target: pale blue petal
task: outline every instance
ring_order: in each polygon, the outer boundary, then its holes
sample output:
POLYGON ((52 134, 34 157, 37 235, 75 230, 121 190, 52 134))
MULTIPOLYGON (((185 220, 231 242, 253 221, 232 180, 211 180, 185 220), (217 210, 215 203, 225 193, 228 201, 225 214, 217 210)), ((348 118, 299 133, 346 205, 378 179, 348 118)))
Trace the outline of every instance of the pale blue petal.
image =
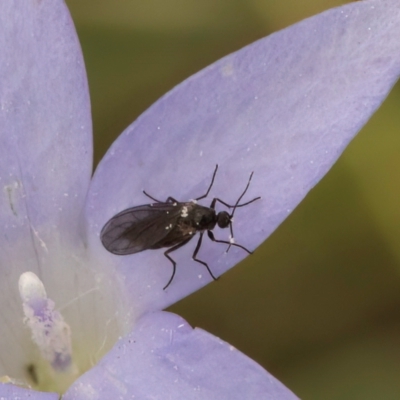
POLYGON ((90 104, 85 69, 78 39, 67 8, 62 0, 41 1, 35 0, 1 0, 0 5, 0 220, 1 231, 0 252, 0 286, 1 320, 0 336, 3 344, 1 348, 0 375, 22 376, 26 357, 34 356, 34 346, 25 346, 29 339, 29 333, 23 325, 22 306, 18 291, 18 278, 23 271, 33 271, 43 280, 51 295, 61 293, 69 301, 74 294, 69 283, 77 285, 76 277, 71 273, 68 282, 63 274, 76 260, 79 245, 83 248, 79 225, 83 225, 81 215, 90 179, 92 164, 92 146, 90 104))
POLYGON ((27 389, 8 383, 0 383, 0 399, 3 400, 59 400, 59 395, 55 393, 51 393, 39 392, 27 389))
POLYGON ((196 400, 240 400, 247 399, 270 400, 294 400, 298 398, 288 389, 256 363, 225 342, 200 329, 192 329, 186 321, 176 315, 164 312, 157 312, 146 316, 139 320, 132 333, 118 342, 113 349, 92 369, 75 382, 63 397, 63 400, 148 399, 173 400, 177 399, 196 400))
MULTIPOLYGON (((261 200, 237 210, 234 223, 236 241, 252 250, 271 234, 329 169, 355 135, 386 97, 400 73, 400 4, 398 0, 370 0, 350 4, 322 13, 274 34, 224 58, 183 82, 153 105, 118 138, 98 167, 90 191, 87 210, 88 228, 91 235, 90 249, 105 263, 112 265, 123 280, 127 295, 137 311, 161 309, 191 293, 212 280, 204 266, 191 260, 196 239, 172 254, 178 265, 176 277, 167 290, 163 290, 171 275, 172 266, 161 250, 151 250, 128 256, 116 256, 106 252, 99 239, 99 232, 107 220, 123 209, 150 202, 142 193, 143 188, 159 200, 171 196, 183 201, 200 196, 205 192, 216 164, 220 166, 214 186, 208 199, 201 202, 207 206, 215 195, 230 203, 235 202, 247 183, 250 172, 254 171, 253 181, 243 201, 261 196, 261 200)), ((215 275, 219 276, 246 256, 244 250, 232 248, 226 255, 226 246, 213 243, 206 238, 198 257, 207 262, 215 275)), ((216 229, 215 236, 227 240, 229 232, 216 229)))

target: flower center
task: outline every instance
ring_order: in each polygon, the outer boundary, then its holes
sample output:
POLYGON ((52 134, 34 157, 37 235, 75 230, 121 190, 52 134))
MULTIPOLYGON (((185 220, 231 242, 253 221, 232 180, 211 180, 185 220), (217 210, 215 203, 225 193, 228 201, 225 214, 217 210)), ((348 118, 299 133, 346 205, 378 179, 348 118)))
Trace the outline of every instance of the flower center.
POLYGON ((57 253, 44 268, 33 269, 29 272, 16 268, 10 269, 6 280, 0 282, 0 300, 3 305, 1 314, 0 369, 0 382, 10 382, 42 391, 64 393, 72 383, 93 366, 109 351, 121 335, 125 334, 129 329, 132 319, 119 290, 119 284, 109 272, 110 266, 94 260, 91 261, 70 251, 67 258, 63 253, 57 253))

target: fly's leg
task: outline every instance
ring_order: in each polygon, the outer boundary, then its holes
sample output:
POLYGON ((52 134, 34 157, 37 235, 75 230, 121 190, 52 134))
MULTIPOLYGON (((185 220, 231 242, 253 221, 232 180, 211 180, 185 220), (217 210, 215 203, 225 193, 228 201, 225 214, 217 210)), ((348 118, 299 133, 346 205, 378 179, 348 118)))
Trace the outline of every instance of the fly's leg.
MULTIPOLYGON (((214 171, 211 182, 205 194, 195 199, 197 201, 207 197, 213 185, 218 168, 218 164, 217 164, 214 171)), ((158 203, 164 203, 161 201, 156 199, 143 190, 143 193, 148 197, 154 201, 158 203)), ((174 203, 178 203, 178 201, 171 197, 168 197, 166 201, 167 203, 171 202, 174 203)))
POLYGON ((178 201, 174 198, 170 196, 169 196, 166 201, 168 203, 178 203, 178 201))
MULTIPOLYGON (((233 224, 232 224, 234 212, 235 212, 236 208, 244 206, 249 204, 261 198, 262 197, 257 197, 245 203, 241 204, 236 204, 233 206, 226 203, 220 199, 218 198, 214 198, 211 203, 210 208, 215 210, 215 206, 217 201, 229 208, 233 208, 233 211, 231 215, 230 213, 230 223, 229 223, 231 238, 234 238, 233 229, 233 224)), ((211 231, 208 231, 208 235, 210 239, 216 242, 218 242, 214 237, 211 231)), ((230 248, 235 243, 229 242, 229 246, 228 247, 226 252, 228 252, 230 248)), ((240 247, 251 254, 248 250, 239 245, 235 246, 240 247)), ((228 243, 228 242, 219 241, 219 242, 224 243, 228 243)))
POLYGON ((218 168, 218 164, 217 164, 214 171, 211 182, 207 191, 206 194, 195 199, 197 201, 202 199, 208 196, 209 193, 213 185, 214 181, 218 168))
POLYGON ((261 198, 260 196, 259 196, 245 203, 241 204, 234 205, 230 205, 218 198, 214 198, 211 203, 210 208, 215 209, 215 205, 217 201, 218 202, 224 205, 229 208, 235 208, 245 206, 261 198))
POLYGON ((203 232, 201 232, 200 235, 199 239, 193 254, 192 256, 193 260, 200 263, 206 267, 210 275, 213 279, 213 280, 217 280, 218 278, 215 277, 211 271, 207 263, 203 261, 196 258, 198 252, 201 246, 203 236, 203 232))
POLYGON ((253 254, 254 253, 243 246, 229 241, 215 239, 214 235, 212 231, 208 230, 207 232, 208 236, 213 242, 226 244, 229 245, 227 252, 229 250, 230 246, 233 246, 241 248, 249 254, 253 254))
POLYGON ((150 195, 144 190, 143 189, 143 193, 148 197, 157 203, 177 203, 179 202, 172 197, 168 197, 166 201, 164 202, 156 199, 150 195))
MULTIPOLYGON (((215 206, 217 202, 219 202, 229 208, 233 208, 232 212, 229 216, 230 222, 229 220, 230 234, 232 239, 234 238, 233 229, 233 225, 232 223, 235 212, 238 207, 242 207, 247 205, 261 198, 262 197, 257 197, 245 203, 239 204, 241 200, 246 193, 250 185, 252 179, 253 171, 250 176, 246 186, 244 190, 234 205, 230 205, 218 198, 214 198, 211 203, 210 208, 215 210, 215 206)), ((241 245, 234 244, 232 240, 228 242, 215 239, 215 238, 211 231, 208 231, 208 235, 210 239, 216 242, 228 244, 228 248, 227 248, 226 252, 228 252, 231 246, 239 247, 251 254, 252 253, 241 245)))
POLYGON ((230 205, 218 198, 214 198, 212 201, 210 208, 215 208, 215 205, 217 201, 229 208, 233 208, 234 209, 231 216, 232 217, 237 207, 241 207, 249 204, 261 198, 257 197, 245 203, 241 204, 239 204, 241 200, 246 193, 250 185, 254 173, 253 171, 250 175, 249 179, 246 186, 244 190, 237 200, 235 205, 230 205))
POLYGON ((175 275, 176 269, 176 262, 168 254, 178 249, 183 246, 190 241, 192 237, 189 237, 189 238, 180 243, 179 243, 171 248, 164 252, 165 257, 169 259, 171 262, 173 266, 173 271, 171 277, 168 282, 166 286, 162 289, 164 290, 170 285, 175 275))
POLYGON ((162 203, 162 201, 156 199, 150 195, 144 190, 143 189, 143 193, 149 198, 158 203, 162 203))

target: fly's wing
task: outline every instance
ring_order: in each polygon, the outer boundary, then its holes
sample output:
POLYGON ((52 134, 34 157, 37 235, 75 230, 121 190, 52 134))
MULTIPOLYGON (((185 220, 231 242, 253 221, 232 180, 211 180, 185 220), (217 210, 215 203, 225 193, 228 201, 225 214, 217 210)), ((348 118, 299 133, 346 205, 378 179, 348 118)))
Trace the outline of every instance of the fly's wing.
POLYGON ((175 207, 172 203, 154 203, 154 204, 143 205, 127 209, 117 214, 108 221, 103 228, 100 235, 101 240, 105 248, 113 254, 122 255, 133 254, 150 248, 159 242, 175 227, 180 214, 180 203, 176 203, 175 207))

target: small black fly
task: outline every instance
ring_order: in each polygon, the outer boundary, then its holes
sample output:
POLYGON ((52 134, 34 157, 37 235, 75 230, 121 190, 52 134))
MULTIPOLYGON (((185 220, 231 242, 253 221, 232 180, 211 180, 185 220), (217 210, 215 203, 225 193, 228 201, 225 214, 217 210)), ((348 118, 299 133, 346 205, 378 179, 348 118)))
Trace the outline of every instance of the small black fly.
POLYGON ((176 262, 168 255, 188 243, 197 233, 201 233, 193 254, 192 258, 206 267, 211 277, 216 280, 207 263, 197 258, 198 253, 201 246, 204 232, 207 231, 207 235, 212 241, 229 245, 227 251, 233 246, 241 248, 248 253, 253 254, 248 249, 234 242, 233 229, 232 223, 234 214, 237 208, 245 206, 261 198, 259 196, 243 204, 239 204, 249 187, 253 174, 251 172, 247 185, 235 204, 230 205, 218 198, 214 198, 209 207, 198 205, 197 201, 207 197, 213 185, 218 168, 217 164, 209 187, 205 194, 189 202, 180 202, 169 196, 165 202, 156 199, 144 191, 145 195, 155 202, 130 208, 119 213, 110 219, 103 228, 100 235, 102 243, 109 252, 118 255, 125 255, 134 254, 149 249, 170 248, 163 253, 171 262, 173 266, 173 272, 164 290, 172 283, 176 270, 176 262), (220 228, 230 228, 230 241, 216 239, 212 231, 217 224, 220 228), (231 214, 225 211, 216 213, 215 206, 217 202, 233 210, 231 214))

